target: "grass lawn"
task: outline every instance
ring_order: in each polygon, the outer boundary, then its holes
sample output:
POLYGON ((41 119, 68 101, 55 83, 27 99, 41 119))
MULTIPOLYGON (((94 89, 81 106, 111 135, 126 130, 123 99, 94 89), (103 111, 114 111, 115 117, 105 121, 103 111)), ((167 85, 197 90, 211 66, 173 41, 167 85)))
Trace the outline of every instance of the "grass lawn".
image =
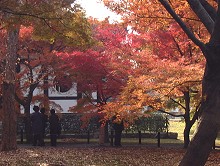
MULTIPOLYGON (((169 121, 169 132, 174 132, 178 133, 178 139, 182 140, 183 142, 184 138, 183 133, 185 125, 186 124, 182 121, 169 121)), ((195 123, 192 127, 190 131, 190 137, 192 137, 194 132, 195 132, 197 125, 197 123, 195 123)))
MULTIPOLYGON (((182 121, 178 122, 180 121, 170 121, 169 132, 177 132, 178 134, 178 139, 182 141, 184 140, 183 132, 184 130, 185 123, 182 121)), ((196 129, 198 124, 197 125, 197 121, 192 127, 190 131, 190 137, 191 139, 196 129)), ((215 142, 216 144, 216 146, 220 146, 220 134, 219 134, 215 142)))
MULTIPOLYGON (((169 128, 169 132, 173 132, 178 133, 178 138, 176 139, 161 139, 161 146, 162 148, 163 144, 173 144, 174 147, 175 145, 176 144, 183 145, 183 143, 184 139, 183 134, 185 123, 182 121, 170 121, 169 124, 170 122, 169 128)), ((136 138, 122 138, 122 144, 127 145, 135 145, 139 144, 139 140, 138 137, 136 138)), ((157 139, 155 138, 142 138, 141 140, 141 144, 145 145, 150 144, 154 145, 152 146, 157 146, 157 139)), ((87 139, 74 139, 70 140, 66 139, 68 140, 59 140, 62 141, 70 141, 71 143, 78 144, 87 144, 87 139)), ((190 132, 190 138, 192 138, 194 132, 195 132, 197 125, 197 123, 195 123, 192 128, 190 132)), ((216 140, 216 145, 219 146, 220 146, 220 138, 219 136, 216 140)), ((98 141, 98 139, 90 139, 90 143, 97 143, 98 141)))

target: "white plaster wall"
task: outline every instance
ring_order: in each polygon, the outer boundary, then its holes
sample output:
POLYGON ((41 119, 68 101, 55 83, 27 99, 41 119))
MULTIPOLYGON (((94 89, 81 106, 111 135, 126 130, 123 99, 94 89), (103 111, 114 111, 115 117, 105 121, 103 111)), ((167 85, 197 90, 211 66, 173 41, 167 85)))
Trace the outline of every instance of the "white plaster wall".
POLYGON ((57 103, 55 104, 59 104, 62 108, 63 110, 64 111, 60 113, 70 113, 69 110, 69 108, 77 105, 77 100, 51 100, 51 101, 57 103))
POLYGON ((69 91, 62 93, 57 91, 54 87, 50 87, 48 90, 48 96, 51 97, 67 97, 65 96, 72 97, 77 97, 77 85, 78 84, 74 83, 73 82, 72 87, 69 91))

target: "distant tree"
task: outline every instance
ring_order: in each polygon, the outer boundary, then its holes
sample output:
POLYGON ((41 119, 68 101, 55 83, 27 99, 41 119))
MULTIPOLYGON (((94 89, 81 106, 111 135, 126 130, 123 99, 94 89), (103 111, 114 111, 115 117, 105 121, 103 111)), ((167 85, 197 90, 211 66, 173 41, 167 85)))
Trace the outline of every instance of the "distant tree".
MULTIPOLYGON (((84 45, 91 42, 89 36, 89 31, 85 31, 85 29, 88 29, 86 22, 85 16, 78 4, 73 5, 74 1, 35 1, 31 0, 25 1, 14 1, 10 0, 8 1, 1 1, 0 4, 1 29, 4 29, 6 34, 5 37, 7 40, 7 44, 5 45, 6 51, 1 54, 7 55, 3 58, 5 63, 4 70, 3 86, 2 90, 3 94, 3 121, 2 146, 2 150, 11 150, 17 148, 16 143, 16 119, 17 113, 15 109, 15 73, 17 57, 18 42, 20 26, 23 25, 27 26, 31 25, 35 26, 34 30, 35 36, 38 36, 37 40, 42 40, 54 43, 57 36, 69 39, 69 44, 73 44, 77 47, 84 45), (73 22, 69 22, 70 18, 74 21, 73 22), (67 23, 71 23, 71 27, 70 24, 65 24, 67 23), (40 30, 40 28, 44 28, 40 30)), ((60 43, 63 40, 59 40, 60 43)))
MULTIPOLYGON (((132 60, 138 47, 141 47, 143 41, 136 39, 132 43, 129 41, 133 34, 129 34, 126 28, 119 24, 109 24, 108 20, 106 20, 99 22, 96 20, 90 20, 93 27, 93 37, 98 43, 86 51, 75 51, 71 53, 58 53, 58 56, 62 57, 71 70, 70 74, 77 84, 78 91, 83 93, 83 98, 78 101, 78 105, 72 108, 72 111, 77 111, 83 114, 82 120, 83 120, 85 124, 88 124, 91 117, 96 116, 100 116, 101 123, 105 124, 110 119, 105 119, 105 114, 102 113, 103 109, 107 102, 114 99, 120 92, 122 87, 125 85, 129 75, 134 72, 133 69, 135 64, 132 60), (95 91, 98 99, 96 100, 93 95, 95 91)), ((115 109, 115 114, 117 111, 115 109)))
MULTIPOLYGON (((173 23, 165 30, 157 30, 149 32, 147 36, 147 41, 153 54, 158 56, 163 62, 157 61, 158 65, 155 65, 153 80, 157 74, 160 78, 156 78, 155 84, 156 84, 158 93, 163 93, 166 97, 165 102, 164 109, 159 108, 161 112, 167 113, 173 116, 183 117, 185 121, 184 138, 184 148, 186 148, 190 142, 189 135, 190 130, 192 126, 198 118, 200 109, 201 99, 201 83, 204 65, 204 59, 198 57, 202 55, 201 54, 200 50, 189 40, 187 36, 177 24, 173 23), (178 107, 184 113, 176 115, 164 110, 168 108, 169 105, 174 105, 178 107), (171 64, 175 62, 178 66, 171 64), (158 69, 159 73, 156 73, 158 69), (183 76, 185 74, 187 78, 183 76)), ((149 88, 155 89, 150 86, 149 88)))

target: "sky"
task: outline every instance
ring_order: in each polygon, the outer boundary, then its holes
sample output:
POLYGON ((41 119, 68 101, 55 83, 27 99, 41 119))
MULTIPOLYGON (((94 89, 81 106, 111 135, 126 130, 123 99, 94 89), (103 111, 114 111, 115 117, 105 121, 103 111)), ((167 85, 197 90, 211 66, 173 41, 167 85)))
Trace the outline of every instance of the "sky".
POLYGON ((118 16, 114 13, 107 9, 102 2, 99 1, 101 0, 77 0, 77 2, 81 4, 81 5, 86 11, 87 16, 92 16, 93 18, 97 18, 99 20, 103 20, 107 17, 110 16, 110 21, 119 20, 119 16, 118 16))

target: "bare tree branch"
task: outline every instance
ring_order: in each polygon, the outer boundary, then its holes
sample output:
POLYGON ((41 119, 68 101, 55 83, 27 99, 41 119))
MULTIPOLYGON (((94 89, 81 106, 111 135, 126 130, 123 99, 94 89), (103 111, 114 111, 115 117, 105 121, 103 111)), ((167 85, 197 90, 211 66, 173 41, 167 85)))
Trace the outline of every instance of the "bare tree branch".
POLYGON ((184 117, 184 114, 180 114, 178 115, 168 112, 167 112, 163 110, 157 110, 160 112, 170 115, 174 117, 184 117))
MULTIPOLYGON (((172 17, 168 17, 156 16, 149 16, 137 14, 136 17, 140 18, 151 19, 156 19, 154 18, 159 19, 157 18, 161 19, 172 20, 173 18, 172 17)), ((195 18, 184 17, 180 17, 183 19, 193 21, 200 22, 200 20, 195 18)), ((134 22, 136 19, 133 20, 134 22)), ((132 19, 130 19, 131 21, 132 21, 132 19)))
POLYGON ((176 44, 177 49, 181 56, 182 58, 184 55, 184 54, 181 49, 179 44, 176 40, 174 36, 172 36, 172 38, 174 42, 175 46, 176 44))
POLYGON ((201 108, 200 110, 201 103, 201 101, 197 106, 195 110, 195 112, 190 122, 191 127, 192 126, 198 118, 200 113, 201 113, 201 108))
MULTIPOLYGON (((218 45, 219 47, 220 43, 220 33, 219 29, 220 25, 220 17, 217 17, 217 19, 216 19, 214 28, 213 32, 211 36, 210 42, 209 43, 214 45, 218 45)), ((219 16, 220 14, 220 7, 219 7, 217 11, 217 15, 219 16)), ((219 0, 218 2, 218 6, 220 6, 220 2, 219 0)))
POLYGON ((32 17, 44 20, 47 19, 62 19, 60 18, 54 17, 56 18, 52 17, 41 17, 40 15, 36 14, 27 13, 17 12, 12 10, 8 8, 1 8, 0 6, 0 11, 3 11, 1 12, 6 13, 19 16, 25 16, 32 17))
POLYGON ((202 5, 208 13, 209 14, 213 21, 217 20, 216 19, 217 14, 215 8, 209 4, 206 0, 200 0, 200 1, 202 5))
POLYGON ((170 98, 172 101, 180 106, 185 110, 187 108, 183 106, 183 105, 172 98, 170 98))
POLYGON ((206 47, 204 43, 197 39, 195 36, 186 25, 182 20, 175 12, 171 7, 167 1, 168 0, 159 0, 159 1, 169 13, 175 20, 180 26, 187 35, 196 45, 200 47, 200 49, 204 51, 206 47))
POLYGON ((210 34, 212 34, 214 27, 214 22, 212 18, 211 18, 209 14, 202 5, 199 0, 189 0, 186 2, 188 2, 191 8, 194 12, 204 25, 207 29, 210 34))

